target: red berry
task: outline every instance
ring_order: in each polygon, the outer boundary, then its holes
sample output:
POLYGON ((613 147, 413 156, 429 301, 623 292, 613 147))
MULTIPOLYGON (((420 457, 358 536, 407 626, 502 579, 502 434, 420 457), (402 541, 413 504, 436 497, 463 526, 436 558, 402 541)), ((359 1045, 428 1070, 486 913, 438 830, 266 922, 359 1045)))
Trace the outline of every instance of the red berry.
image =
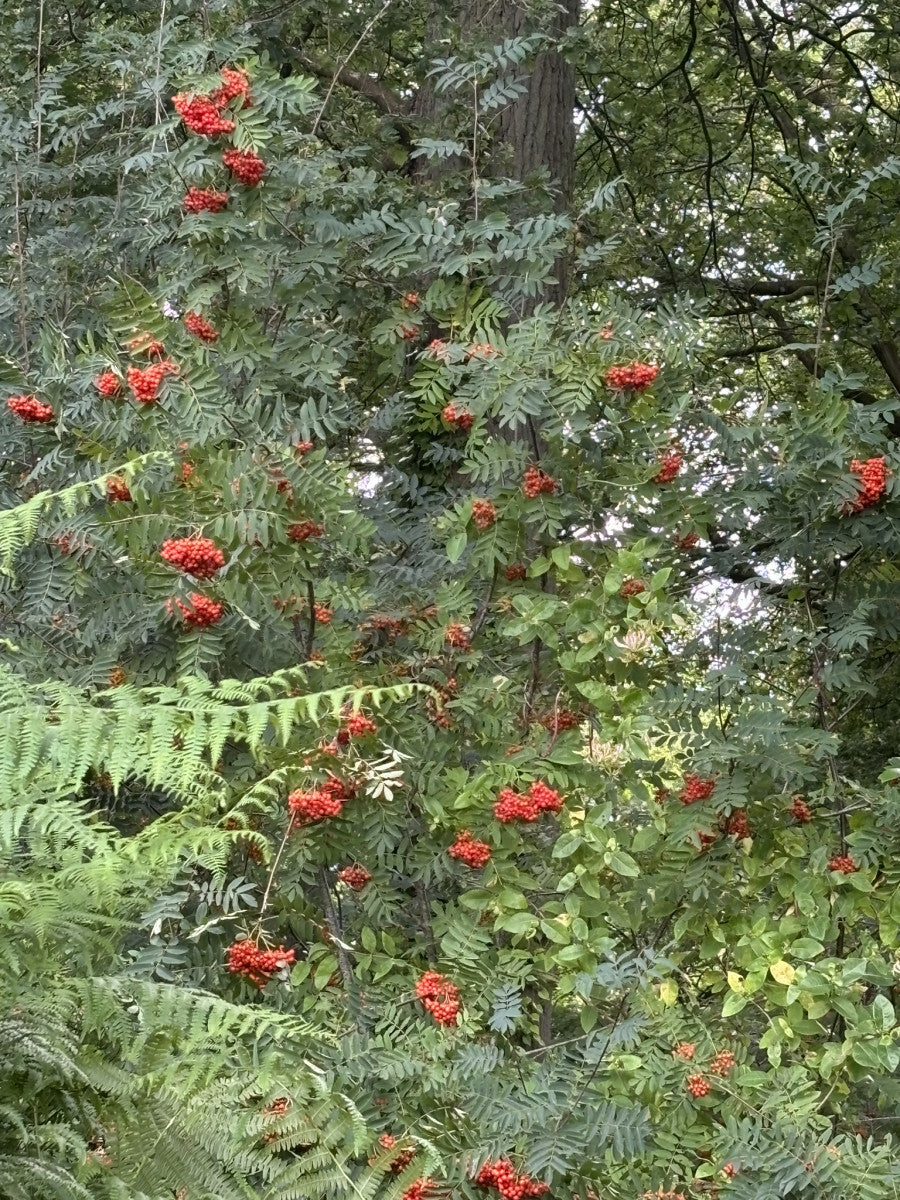
POLYGON ((10 412, 17 416, 25 423, 50 423, 56 418, 52 406, 43 403, 32 395, 20 395, 7 398, 7 407, 10 412))
POLYGON ((197 578, 209 578, 225 565, 226 560, 223 552, 208 538, 177 538, 164 541, 161 548, 161 556, 163 560, 184 572, 197 578))
POLYGON ((505 578, 509 581, 520 581, 526 578, 527 572, 526 564, 519 562, 507 565, 504 569, 505 578))
POLYGON ((643 581, 632 578, 627 578, 623 583, 619 592, 620 597, 627 599, 642 593, 646 591, 646 586, 643 581))
MULTIPOLYGON (((353 713, 346 718, 344 725, 344 731, 348 737, 364 737, 377 732, 378 727, 376 723, 370 718, 361 713, 353 713)), ((337 738, 340 740, 340 733, 337 738)))
POLYGON ((321 537, 324 532, 324 526, 308 519, 301 522, 294 523, 289 525, 286 532, 289 539, 298 543, 309 539, 321 537))
POLYGON ((221 71, 222 84, 210 94, 210 101, 218 107, 222 107, 239 96, 244 96, 243 108, 251 105, 251 98, 249 93, 250 81, 248 72, 243 68, 233 68, 225 66, 221 71))
POLYGON ((333 617, 333 610, 326 605, 321 603, 315 603, 313 609, 314 619, 321 624, 329 624, 333 617))
POLYGON ((230 972, 243 975, 260 988, 265 987, 272 977, 294 962, 295 956, 294 950, 285 950, 283 944, 274 950, 262 949, 252 937, 232 943, 226 951, 227 967, 230 972))
POLYGON ((163 360, 145 368, 140 368, 129 366, 126 372, 126 379, 135 399, 144 404, 155 404, 159 398, 159 387, 167 375, 179 375, 179 369, 175 363, 169 360, 163 360))
POLYGON ((725 832, 730 835, 739 839, 752 837, 752 831, 749 825, 747 816, 745 810, 737 810, 729 816, 725 826, 725 832))
POLYGON ((505 824, 520 821, 531 823, 537 820, 542 812, 547 811, 557 813, 561 811, 563 800, 557 792, 541 781, 533 781, 527 794, 517 794, 510 788, 505 788, 500 791, 493 807, 493 812, 496 819, 505 824))
POLYGON ((192 591, 189 598, 191 603, 186 604, 177 598, 168 601, 166 607, 168 612, 174 616, 180 615, 186 624, 195 628, 204 628, 216 624, 223 617, 225 610, 224 604, 216 602, 201 594, 192 591))
POLYGON ((605 380, 608 387, 615 390, 628 390, 640 392, 649 387, 654 381, 659 373, 659 366, 638 362, 634 362, 626 366, 611 367, 606 373, 605 380))
POLYGON ((682 455, 676 450, 670 448, 660 454, 659 459, 659 471, 654 477, 654 482, 661 484, 669 483, 678 475, 683 464, 682 455))
POLYGON ((439 1024, 456 1024, 459 1010, 459 989, 446 977, 434 971, 428 971, 420 977, 415 988, 417 997, 422 1001, 425 1008, 439 1024))
POLYGON ((143 332, 128 341, 126 345, 131 355, 143 354, 150 358, 162 359, 165 352, 164 344, 147 332, 143 332))
POLYGON ((197 313, 190 311, 184 315, 183 322, 187 331, 209 344, 215 342, 219 335, 217 330, 203 317, 197 313))
POLYGON ((473 502, 472 509, 472 519, 474 523, 479 531, 484 531, 490 528, 495 523, 497 515, 495 506, 491 501, 482 499, 477 499, 473 502))
POLYGON ((228 200, 228 194, 224 192, 191 186, 183 200, 183 206, 186 211, 192 214, 197 214, 204 212, 219 213, 226 207, 228 200))
POLYGON ((792 802, 789 811, 793 818, 799 823, 807 823, 811 821, 813 815, 810 807, 802 795, 797 794, 792 797, 792 802))
MULTIPOLYGON (((696 532, 692 531, 684 535, 674 535, 673 540, 675 545, 678 549, 687 550, 694 548, 699 542, 699 536, 696 532)), ((657 475, 656 482, 667 482, 667 480, 663 480, 657 475)))
POLYGON ((466 355, 467 360, 476 359, 487 360, 492 357, 500 355, 500 350, 489 343, 476 343, 467 348, 466 355))
POLYGON ((700 1073, 688 1076, 686 1084, 688 1090, 696 1099, 707 1095, 711 1090, 711 1085, 700 1073))
POLYGON ((114 475, 107 480, 106 487, 106 497, 111 501, 131 501, 132 497, 130 490, 124 478, 114 475))
POLYGON ((525 471, 522 482, 522 488, 524 495, 528 498, 533 498, 541 494, 555 494, 557 487, 557 483, 555 479, 541 469, 535 466, 530 466, 525 471))
POLYGON ((401 1195, 401 1200, 425 1200, 429 1194, 433 1189, 433 1181, 428 1177, 421 1177, 413 1182, 401 1195))
POLYGON ((714 1057, 710 1064, 709 1071, 714 1074, 725 1078, 729 1074, 731 1069, 735 1066, 736 1059, 734 1054, 729 1051, 719 1051, 714 1057))
POLYGON ((209 96, 181 93, 177 93, 172 100, 173 105, 187 128, 191 131, 207 137, 214 137, 224 133, 234 132, 235 125, 234 121, 222 117, 219 110, 220 106, 209 96))
POLYGON ((561 709, 555 709, 540 719, 540 723, 550 732, 555 735, 577 727, 581 724, 583 717, 577 712, 565 708, 561 709))
POLYGON ((686 1061, 693 1059, 696 1048, 695 1044, 685 1042, 681 1042, 673 1049, 673 1055, 686 1061))
POLYGON ((715 778, 703 778, 693 773, 685 773, 683 787, 678 796, 682 804, 689 805, 709 798, 715 790, 716 782, 715 778))
POLYGON ((405 295, 401 301, 401 305, 404 309, 409 310, 415 309, 419 307, 419 295, 415 292, 410 292, 405 295))
POLYGON ((467 409, 458 409, 454 403, 448 403, 442 411, 442 418, 446 424, 452 425, 464 432, 468 432, 472 428, 475 419, 473 414, 467 409))
POLYGON ((224 165, 239 182, 248 187, 255 187, 261 180, 265 172, 266 164, 258 155, 255 150, 242 151, 232 148, 223 153, 222 160, 224 165))
POLYGON ((843 509, 844 513, 857 513, 875 505, 882 497, 886 490, 887 479, 891 473, 887 467, 885 457, 863 460, 851 460, 850 472, 858 476, 860 482, 858 495, 855 501, 845 504, 843 509))
POLYGON ((471 639, 463 625, 457 622, 452 622, 445 628, 444 639, 445 643, 454 648, 468 651, 471 647, 471 639))
POLYGON ((859 868, 852 856, 846 855, 835 855, 828 861, 828 869, 832 871, 837 871, 843 874, 847 875, 857 872, 859 868))
POLYGON ((338 872, 337 877, 338 881, 342 882, 355 891, 362 891, 372 879, 371 873, 365 868, 361 866, 355 865, 343 868, 338 872))
POLYGON ((290 793, 287 799, 288 808, 293 815, 293 827, 304 825, 340 816, 343 808, 343 798, 335 795, 329 790, 320 787, 311 791, 296 790, 290 793))
POLYGON ((448 849, 448 853, 451 857, 459 859, 472 869, 480 869, 490 860, 492 852, 491 847, 486 843, 473 838, 469 830, 460 830, 456 840, 448 849))
POLYGON ((108 398, 120 394, 122 387, 122 381, 118 375, 111 371, 106 371, 95 377, 94 384, 99 394, 104 397, 108 398))

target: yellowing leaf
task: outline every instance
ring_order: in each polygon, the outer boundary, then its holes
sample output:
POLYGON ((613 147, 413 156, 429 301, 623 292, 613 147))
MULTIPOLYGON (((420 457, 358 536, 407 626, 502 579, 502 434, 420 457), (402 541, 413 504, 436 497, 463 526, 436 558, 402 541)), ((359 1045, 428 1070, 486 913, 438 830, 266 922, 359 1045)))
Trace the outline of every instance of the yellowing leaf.
POLYGON ((672 979, 666 979, 660 986, 660 998, 664 1005, 669 1007, 675 1004, 677 1000, 679 991, 678 985, 676 981, 672 979))
POLYGON ((738 973, 734 971, 727 971, 727 982, 729 987, 733 992, 740 993, 744 991, 744 981, 742 976, 738 973))
POLYGON ((769 970, 773 978, 779 983, 785 985, 789 985, 794 981, 796 974, 796 970, 790 964, 783 960, 779 961, 770 965, 769 970))

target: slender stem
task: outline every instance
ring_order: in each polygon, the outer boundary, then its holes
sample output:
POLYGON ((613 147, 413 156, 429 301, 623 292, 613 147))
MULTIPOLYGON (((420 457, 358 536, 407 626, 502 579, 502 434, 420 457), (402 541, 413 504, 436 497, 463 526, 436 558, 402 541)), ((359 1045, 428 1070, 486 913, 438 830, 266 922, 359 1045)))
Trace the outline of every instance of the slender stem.
POLYGON ((348 64, 357 50, 373 27, 390 6, 393 0, 384 0, 382 7, 371 19, 365 27, 357 40, 346 57, 336 70, 332 79, 310 132, 310 136, 315 136, 326 107, 343 70, 348 64))
POLYGON ((267 906, 276 871, 279 864, 293 826, 293 818, 289 815, 286 825, 283 837, 277 853, 270 870, 259 912, 258 923, 261 922, 267 906))

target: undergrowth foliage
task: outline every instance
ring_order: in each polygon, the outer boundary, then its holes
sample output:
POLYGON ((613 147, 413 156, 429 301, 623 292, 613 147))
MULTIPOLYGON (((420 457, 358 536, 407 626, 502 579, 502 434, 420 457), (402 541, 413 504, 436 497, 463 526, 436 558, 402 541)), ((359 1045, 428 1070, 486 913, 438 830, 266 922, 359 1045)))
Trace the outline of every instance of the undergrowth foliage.
MULTIPOLYGON (((896 1148, 900 768, 864 719, 895 652, 897 454, 875 403, 861 407, 834 374, 812 373, 777 436, 752 389, 725 414, 702 309, 689 299, 646 307, 582 280, 564 304, 541 300, 583 229, 500 177, 468 203, 469 171, 399 171, 383 164, 384 129, 351 146, 322 123, 330 92, 215 23, 188 34, 177 16, 134 17, 119 44, 107 28, 84 35, 82 80, 62 61, 47 68, 36 152, 33 113, 11 103, 4 117, 20 150, 4 160, 17 248, 4 270, 0 548, 0 908, 8 934, 0 944, 0 1192, 13 1198, 416 1200, 432 1196, 703 1197, 883 1200, 900 1194, 896 1148), (737 554, 748 525, 771 557, 759 576, 737 554), (855 735, 879 746, 867 762, 854 755, 855 735)), ((438 93, 487 82, 499 107, 517 94, 516 72, 541 46, 526 36, 433 67, 438 93)), ((413 157, 457 162, 465 149, 421 138, 413 157)))

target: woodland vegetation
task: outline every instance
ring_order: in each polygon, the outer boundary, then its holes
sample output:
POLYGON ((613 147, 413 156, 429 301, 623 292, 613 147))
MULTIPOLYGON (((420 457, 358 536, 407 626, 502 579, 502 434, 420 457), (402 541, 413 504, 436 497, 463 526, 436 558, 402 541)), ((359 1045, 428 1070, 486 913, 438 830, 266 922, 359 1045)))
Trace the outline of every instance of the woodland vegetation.
POLYGON ((895 5, 774 0, 354 0, 7 0, 0 16, 0 383, 0 1198, 14 1200, 883 1200, 900 1197, 900 791, 900 67, 900 12, 895 5))

